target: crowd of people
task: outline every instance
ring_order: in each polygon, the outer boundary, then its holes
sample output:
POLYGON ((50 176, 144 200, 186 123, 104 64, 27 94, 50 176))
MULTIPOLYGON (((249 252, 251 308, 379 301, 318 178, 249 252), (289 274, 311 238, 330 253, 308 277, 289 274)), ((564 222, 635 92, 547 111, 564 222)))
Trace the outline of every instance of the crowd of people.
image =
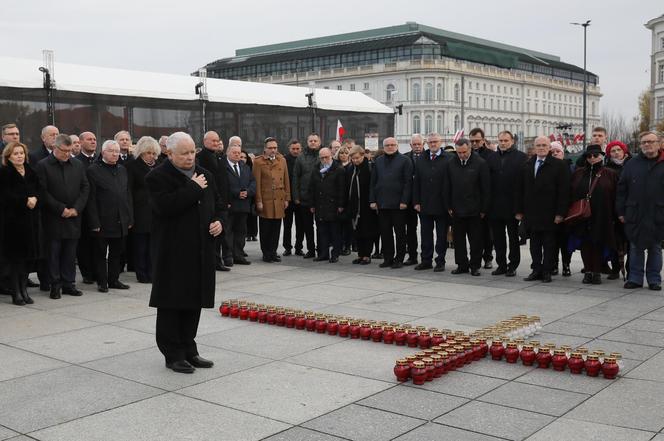
MULTIPOLYGON (((251 265, 244 244, 259 237, 262 262, 273 263, 291 255, 333 264, 356 251, 352 264, 367 265, 380 258, 379 267, 394 269, 412 265, 415 270, 445 271, 447 248, 454 248, 454 274, 480 275, 485 268, 494 276, 515 277, 521 261, 521 245, 528 239, 532 265, 527 281, 551 282, 554 275, 571 276, 571 254, 580 249, 585 284, 602 284, 602 274, 615 281, 623 273, 627 290, 644 286, 644 276, 650 290, 660 290, 664 231, 664 150, 661 133, 645 132, 639 136, 639 150, 633 156, 621 141, 607 142, 606 129, 595 127, 590 144, 576 162, 567 159, 564 146, 544 136, 536 137, 528 154, 517 149, 510 131, 499 132, 497 145, 490 144, 479 127, 444 149, 440 134, 412 135, 409 153, 401 154, 396 138, 385 138, 379 151, 369 151, 351 141, 333 141, 323 148, 319 134, 309 134, 304 147, 299 140, 291 140, 282 155, 276 138, 265 138, 262 154, 254 155, 243 150, 241 137, 231 136, 226 149, 218 132, 205 132, 202 146, 195 152, 195 164, 214 178, 210 180, 195 171, 189 178, 198 185, 209 182, 218 201, 222 231, 214 236, 215 270, 230 271, 233 265, 251 265)), ((155 260, 154 217, 157 212, 156 189, 150 190, 148 178, 173 161, 167 138, 141 137, 134 146, 130 132, 121 131, 98 147, 94 132, 65 136, 54 126, 45 126, 41 133, 42 145, 31 150, 21 142, 19 129, 14 123, 2 126, 0 182, 0 261, 2 270, 0 286, 16 306, 33 303, 27 288, 36 285, 56 300, 63 295, 82 295, 76 284, 77 264, 84 284, 96 284, 99 291, 130 289, 119 277, 123 271, 135 271, 137 283, 153 283, 155 260), (39 284, 27 276, 36 271, 39 284)), ((167 203, 177 207, 179 194, 167 203)))

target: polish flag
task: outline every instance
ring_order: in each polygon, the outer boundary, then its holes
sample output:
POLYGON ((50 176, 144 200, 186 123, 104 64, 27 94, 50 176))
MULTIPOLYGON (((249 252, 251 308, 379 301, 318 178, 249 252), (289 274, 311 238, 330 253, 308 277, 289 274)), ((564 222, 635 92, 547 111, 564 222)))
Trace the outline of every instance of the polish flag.
POLYGON ((550 141, 553 142, 556 140, 555 136, 554 134, 550 134, 549 137, 550 141))
POLYGON ((339 119, 337 122, 336 136, 336 140, 339 142, 342 142, 344 134, 345 134, 345 130, 340 121, 339 119))
POLYGON ((456 132, 453 138, 453 143, 455 143, 464 136, 464 130, 462 129, 456 132))

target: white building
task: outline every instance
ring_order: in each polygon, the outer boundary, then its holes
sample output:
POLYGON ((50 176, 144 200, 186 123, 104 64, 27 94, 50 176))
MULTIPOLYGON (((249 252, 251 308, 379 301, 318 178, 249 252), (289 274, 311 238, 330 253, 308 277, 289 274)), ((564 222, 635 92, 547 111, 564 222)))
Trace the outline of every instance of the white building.
MULTIPOLYGON (((410 134, 437 131, 449 139, 459 128, 481 127, 489 137, 495 138, 500 130, 509 130, 523 138, 562 133, 556 126, 571 125, 565 132, 573 134, 582 132, 583 69, 563 62, 556 56, 450 32, 414 23, 403 25, 279 44, 237 50, 235 57, 218 60, 207 65, 208 76, 285 84, 307 85, 318 88, 360 91, 401 112, 395 119, 395 133, 401 145, 408 142, 410 134)), ((588 100, 587 104, 588 130, 599 124, 600 114, 599 101, 601 96, 596 75, 588 73, 588 100)))
POLYGON ((652 95, 651 104, 651 120, 650 125, 653 129, 664 120, 664 15, 652 19, 644 25, 652 31, 651 73, 651 91, 652 95))

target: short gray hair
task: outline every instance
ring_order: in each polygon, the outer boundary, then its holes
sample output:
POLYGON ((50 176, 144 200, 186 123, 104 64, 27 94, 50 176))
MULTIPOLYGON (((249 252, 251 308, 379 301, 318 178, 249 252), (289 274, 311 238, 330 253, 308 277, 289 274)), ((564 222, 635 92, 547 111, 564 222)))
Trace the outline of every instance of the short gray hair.
POLYGON ((411 135, 411 143, 415 138, 419 138, 422 142, 423 144, 424 142, 424 138, 421 134, 417 133, 411 135))
POLYGON ((116 142, 118 138, 123 134, 127 134, 130 138, 131 140, 131 134, 126 130, 122 130, 118 132, 114 135, 114 139, 116 142))
MULTIPOLYGON (((68 146, 72 146, 72 141, 69 135, 63 134, 58 134, 55 140, 55 147, 68 146)), ((52 126, 46 126, 49 127, 54 127, 52 126)))
POLYGON ((432 132, 427 135, 427 139, 438 138, 442 140, 442 136, 437 132, 432 132))
POLYGON ((193 139, 188 133, 180 131, 181 132, 176 132, 172 134, 168 137, 167 143, 167 147, 168 151, 174 151, 182 141, 190 141, 194 143, 193 139))
POLYGON ((229 139, 228 144, 229 142, 229 146, 233 145, 233 143, 238 142, 240 147, 242 146, 242 139, 238 136, 233 136, 229 139))
POLYGON ((102 152, 111 147, 114 145, 118 147, 119 149, 119 145, 117 141, 113 140, 106 140, 102 145, 101 150, 102 152))
POLYGON ((158 155, 160 154, 161 150, 157 140, 150 136, 142 136, 138 141, 135 147, 134 154, 136 158, 140 157, 143 153, 150 152, 150 151, 158 155))
POLYGON ((46 134, 50 129, 54 129, 58 131, 59 133, 59 129, 55 126, 51 125, 46 125, 48 126, 43 127, 41 133, 41 135, 42 137, 46 135, 46 134))

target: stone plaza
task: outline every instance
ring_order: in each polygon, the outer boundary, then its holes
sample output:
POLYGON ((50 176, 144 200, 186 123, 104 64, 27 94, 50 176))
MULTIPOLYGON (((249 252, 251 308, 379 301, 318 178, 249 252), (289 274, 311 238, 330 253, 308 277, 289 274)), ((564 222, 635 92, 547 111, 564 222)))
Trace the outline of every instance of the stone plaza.
POLYGON ((606 281, 601 285, 581 285, 581 260, 574 255, 571 278, 555 277, 553 283, 523 282, 530 263, 527 248, 517 278, 496 277, 483 270, 481 277, 450 274, 453 250, 448 251, 446 272, 379 269, 376 263, 368 266, 352 265, 350 255, 336 264, 314 262, 297 257, 284 257, 281 264, 256 263, 257 242, 247 244, 252 266, 234 266, 230 273, 217 273, 217 303, 230 298, 363 318, 469 331, 521 314, 540 315, 544 326, 537 340, 622 353, 625 366, 618 379, 608 380, 483 359, 421 386, 397 382, 392 370, 396 359, 413 353, 415 349, 343 338, 221 317, 217 310, 203 311, 197 339, 201 355, 215 361, 215 366, 186 376, 167 370, 154 341, 155 310, 147 306, 151 286, 136 283, 132 274, 123 274, 122 281, 131 284, 131 290, 99 294, 92 285, 80 285, 86 294, 54 301, 34 290, 35 305, 15 307, 3 296, 0 311, 0 440, 133 440, 169 440, 398 441, 521 439, 544 440, 664 440, 664 295, 644 289, 625 291, 620 281, 606 281))

